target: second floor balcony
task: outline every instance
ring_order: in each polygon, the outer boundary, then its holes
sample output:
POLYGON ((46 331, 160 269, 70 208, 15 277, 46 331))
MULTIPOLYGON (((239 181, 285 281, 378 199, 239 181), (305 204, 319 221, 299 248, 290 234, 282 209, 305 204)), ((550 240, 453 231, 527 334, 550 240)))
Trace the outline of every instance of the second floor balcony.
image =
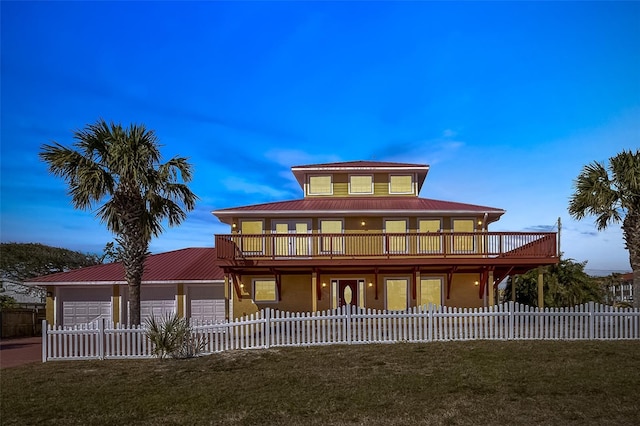
POLYGON ((237 234, 215 235, 217 259, 229 261, 244 261, 248 260, 263 261, 318 259, 341 259, 364 260, 371 259, 470 258, 550 259, 558 257, 557 242, 557 234, 552 232, 431 232, 427 233, 405 233, 399 234, 381 233, 309 234, 237 234))

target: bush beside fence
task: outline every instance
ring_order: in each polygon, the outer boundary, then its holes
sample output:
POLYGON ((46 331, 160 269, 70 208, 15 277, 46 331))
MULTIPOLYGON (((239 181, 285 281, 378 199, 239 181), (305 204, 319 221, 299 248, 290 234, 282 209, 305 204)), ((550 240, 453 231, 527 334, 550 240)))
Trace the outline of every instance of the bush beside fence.
MULTIPOLYGON (((622 309, 591 303, 570 308, 550 308, 540 309, 509 302, 487 308, 458 308, 432 305, 413 308, 407 311, 381 311, 351 307, 319 312, 293 313, 267 309, 245 317, 222 323, 192 324, 192 333, 205 342, 203 355, 237 349, 250 349, 289 346, 311 346, 315 345, 474 340, 516 340, 539 339, 547 340, 624 339, 640 339, 640 309, 622 309)), ((52 327, 43 322, 43 362, 54 360, 78 359, 152 358, 153 344, 147 339, 145 326, 130 327, 99 320, 94 323, 75 327, 52 327)))

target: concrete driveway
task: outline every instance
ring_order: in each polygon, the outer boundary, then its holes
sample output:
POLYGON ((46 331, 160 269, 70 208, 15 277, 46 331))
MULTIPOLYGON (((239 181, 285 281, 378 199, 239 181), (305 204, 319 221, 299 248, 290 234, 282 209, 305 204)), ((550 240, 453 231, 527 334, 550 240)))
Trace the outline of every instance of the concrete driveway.
POLYGON ((11 339, 4 339, 0 340, 0 369, 14 367, 32 363, 42 362, 42 337, 38 336, 39 337, 34 337, 11 339))

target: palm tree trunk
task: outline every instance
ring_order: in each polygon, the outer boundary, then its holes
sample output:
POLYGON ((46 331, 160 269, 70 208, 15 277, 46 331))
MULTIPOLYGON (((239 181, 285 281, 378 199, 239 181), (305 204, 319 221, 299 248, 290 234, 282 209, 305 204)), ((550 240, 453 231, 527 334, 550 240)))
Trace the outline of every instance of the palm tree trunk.
POLYGON ((140 285, 137 285, 133 282, 128 282, 129 304, 129 325, 139 325, 141 321, 140 320, 141 303, 140 302, 140 285))
POLYGON ((129 324, 134 325, 139 325, 141 322, 141 316, 140 289, 144 267, 144 263, 146 256, 146 249, 135 248, 130 250, 131 254, 124 259, 125 277, 128 284, 129 294, 129 324))
POLYGON ((629 211, 623 222, 622 228, 623 230, 623 234, 629 254, 630 263, 633 273, 633 306, 640 309, 640 211, 629 211))
POLYGON ((125 278, 128 284, 129 292, 129 324, 134 325, 141 325, 141 317, 140 288, 144 271, 144 265, 147 254, 149 243, 149 239, 143 228, 144 202, 140 202, 134 198, 134 200, 126 199, 127 203, 121 218, 124 230, 119 242, 123 250, 123 261, 125 272, 125 278))
POLYGON ((640 269, 637 269, 633 271, 633 306, 640 309, 640 269))

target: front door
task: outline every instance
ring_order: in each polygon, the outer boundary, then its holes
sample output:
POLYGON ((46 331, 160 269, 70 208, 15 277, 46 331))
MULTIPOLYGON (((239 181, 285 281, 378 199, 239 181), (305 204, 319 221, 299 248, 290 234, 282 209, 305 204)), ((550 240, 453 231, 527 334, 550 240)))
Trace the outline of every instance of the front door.
POLYGON ((358 306, 357 296, 358 297, 358 280, 340 280, 338 286, 338 307, 347 306, 358 306))

